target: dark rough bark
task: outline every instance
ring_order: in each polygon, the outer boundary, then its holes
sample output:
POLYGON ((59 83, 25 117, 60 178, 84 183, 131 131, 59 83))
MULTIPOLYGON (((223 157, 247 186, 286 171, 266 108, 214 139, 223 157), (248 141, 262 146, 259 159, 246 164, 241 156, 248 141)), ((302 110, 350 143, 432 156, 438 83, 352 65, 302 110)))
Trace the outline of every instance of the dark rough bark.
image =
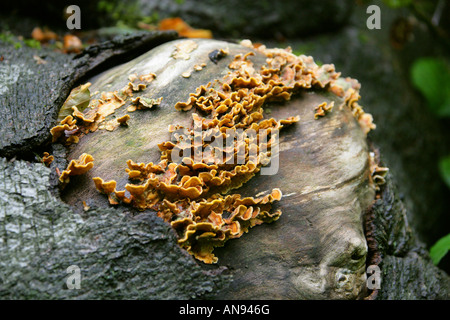
POLYGON ((369 247, 368 265, 377 264, 381 270, 381 289, 372 296, 379 300, 388 299, 400 299, 404 300, 421 299, 450 299, 450 277, 438 267, 434 266, 424 245, 417 237, 409 225, 406 210, 390 174, 380 193, 380 199, 376 200, 369 215, 366 228, 369 247))
POLYGON ((426 299, 430 300, 441 299, 450 299, 449 288, 449 278, 443 271, 433 265, 429 259, 424 258, 415 252, 410 252, 407 256, 403 257, 388 256, 385 258, 384 265, 382 272, 382 290, 379 295, 378 299, 400 300, 426 299))
POLYGON ((175 235, 171 228, 151 212, 144 212, 134 217, 122 210, 110 208, 91 209, 85 213, 85 219, 72 211, 70 207, 53 196, 49 191, 49 169, 40 164, 33 164, 23 161, 8 162, 5 158, 0 158, 0 299, 183 299, 200 298, 215 291, 227 283, 230 277, 221 275, 223 269, 212 271, 203 271, 190 256, 177 245, 175 235), (72 265, 77 265, 81 271, 81 289, 68 290, 66 283, 68 277, 67 268, 72 265))
POLYGON ((77 56, 58 53, 47 49, 33 49, 25 46, 16 49, 12 44, 0 43, 3 59, 0 63, 0 117, 2 121, 0 128, 0 156, 7 157, 18 156, 27 156, 48 141, 50 137, 49 129, 54 125, 59 109, 75 84, 85 76, 101 67, 107 67, 109 63, 117 63, 118 58, 125 59, 124 54, 130 54, 129 59, 162 43, 176 38, 176 34, 172 32, 141 32, 117 37, 115 39, 89 47, 77 56), (33 57, 35 54, 45 60, 46 64, 38 64, 33 57))

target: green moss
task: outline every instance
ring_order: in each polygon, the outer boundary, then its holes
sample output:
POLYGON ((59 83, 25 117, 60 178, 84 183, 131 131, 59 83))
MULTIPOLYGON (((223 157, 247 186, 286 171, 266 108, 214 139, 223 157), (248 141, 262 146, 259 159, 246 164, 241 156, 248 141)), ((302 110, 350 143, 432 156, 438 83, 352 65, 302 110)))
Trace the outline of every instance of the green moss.
POLYGON ((24 45, 25 45, 31 48, 37 49, 41 49, 41 45, 40 42, 34 39, 25 39, 21 40, 11 33, 11 32, 7 31, 6 32, 0 33, 0 41, 8 44, 12 44, 13 45, 15 49, 20 49, 24 45))
POLYGON ((7 32, 0 33, 0 41, 7 43, 14 43, 14 37, 10 32, 6 31, 7 32))
POLYGON ((112 24, 130 27, 135 27, 138 21, 141 21, 142 17, 139 7, 138 1, 125 2, 116 0, 110 1, 102 0, 98 2, 97 7, 100 13, 105 13, 107 17, 111 20, 112 24))
MULTIPOLYGON (((306 44, 305 42, 305 44, 297 45, 292 47, 292 53, 298 56, 301 55, 310 55, 310 52, 312 52, 314 48, 314 45, 311 43, 306 44)), ((283 46, 278 46, 281 47, 283 46)))
POLYGON ((41 49, 41 44, 38 40, 32 39, 24 39, 23 41, 25 45, 31 48, 40 49, 41 49))
POLYGON ((158 12, 153 12, 151 16, 148 16, 142 17, 140 21, 145 23, 148 24, 154 24, 158 22, 160 20, 158 12))
POLYGON ((22 45, 14 35, 8 31, 1 33, 0 34, 0 41, 8 44, 12 44, 16 50, 22 47, 22 45))

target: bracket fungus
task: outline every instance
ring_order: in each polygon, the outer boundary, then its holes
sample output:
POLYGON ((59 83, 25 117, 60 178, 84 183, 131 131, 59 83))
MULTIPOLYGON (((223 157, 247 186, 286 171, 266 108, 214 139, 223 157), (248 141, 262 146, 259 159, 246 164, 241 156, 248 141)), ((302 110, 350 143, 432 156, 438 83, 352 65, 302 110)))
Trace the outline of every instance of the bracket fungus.
POLYGON ((42 158, 41 157, 41 162, 47 166, 51 166, 50 165, 53 161, 54 160, 54 156, 49 154, 48 152, 44 152, 42 158))
POLYGON ((84 153, 76 160, 71 160, 68 166, 61 174, 59 178, 59 179, 62 183, 67 184, 70 180, 70 176, 82 175, 89 171, 93 167, 93 163, 94 159, 91 155, 84 153))
POLYGON ((355 79, 341 77, 332 64, 318 66, 312 57, 294 55, 290 49, 270 49, 261 44, 257 47, 247 40, 237 44, 217 40, 189 39, 166 43, 131 61, 106 71, 90 80, 92 96, 88 107, 82 112, 76 109, 51 131, 55 140, 62 139, 68 130, 78 137, 78 143, 69 145, 69 157, 88 154, 97 160, 94 167, 88 160, 83 163, 92 167, 82 178, 64 188, 63 199, 76 207, 88 199, 91 204, 125 205, 140 210, 153 211, 176 231, 179 244, 197 259, 208 264, 221 264, 233 267, 235 280, 228 294, 233 291, 239 298, 261 298, 269 294, 276 298, 355 298, 364 291, 366 245, 362 229, 362 215, 375 197, 375 180, 380 181, 383 170, 371 165, 366 134, 376 126, 358 103, 360 85, 355 79), (132 125, 115 126, 112 131, 102 130, 113 120, 124 125, 129 120, 132 125), (246 240, 226 241, 244 236, 246 240), (258 290, 262 280, 265 284, 258 290))
POLYGON ((329 106, 327 102, 323 102, 315 108, 316 112, 314 116, 315 119, 317 119, 324 116, 329 112, 331 111, 334 105, 334 101, 329 104, 329 106))

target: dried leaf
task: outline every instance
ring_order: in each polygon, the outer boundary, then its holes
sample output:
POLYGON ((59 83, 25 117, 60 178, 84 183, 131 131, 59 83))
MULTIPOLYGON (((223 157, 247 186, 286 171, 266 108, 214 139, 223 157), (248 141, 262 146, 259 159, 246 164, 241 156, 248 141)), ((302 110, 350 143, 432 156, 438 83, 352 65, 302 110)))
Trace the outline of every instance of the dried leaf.
POLYGON ((87 83, 77 87, 72 90, 69 96, 64 103, 59 112, 58 121, 61 121, 73 113, 73 107, 76 107, 81 113, 89 104, 91 95, 90 94, 89 87, 92 83, 87 83))
POLYGON ((63 43, 64 52, 69 53, 80 53, 83 48, 83 44, 81 40, 76 36, 68 34, 64 36, 63 43))
POLYGON ((34 39, 42 43, 43 42, 47 42, 51 40, 56 40, 58 39, 58 35, 54 32, 51 31, 47 29, 42 30, 41 28, 37 27, 36 27, 32 30, 31 37, 34 39))
POLYGON ((160 30, 176 30, 181 37, 194 38, 209 38, 209 39, 213 37, 211 30, 201 29, 194 29, 179 17, 173 18, 167 18, 160 21, 158 28, 160 30))

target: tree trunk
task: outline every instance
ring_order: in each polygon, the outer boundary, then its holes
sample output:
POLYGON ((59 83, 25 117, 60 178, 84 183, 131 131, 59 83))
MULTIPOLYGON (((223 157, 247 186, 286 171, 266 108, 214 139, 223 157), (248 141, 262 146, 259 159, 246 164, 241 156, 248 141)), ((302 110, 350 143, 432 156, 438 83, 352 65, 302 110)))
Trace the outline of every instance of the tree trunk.
MULTIPOLYGON (((279 172, 272 176, 257 175, 235 192, 245 196, 254 196, 279 186, 284 196, 274 207, 284 212, 276 222, 254 227, 239 239, 233 239, 215 250, 219 260, 217 265, 207 266, 197 261, 178 245, 176 233, 150 210, 139 212, 124 206, 110 208, 106 197, 95 190, 91 179, 94 174, 124 171, 124 161, 116 161, 113 166, 95 168, 84 178, 73 178, 64 193, 65 203, 59 199, 54 168, 64 169, 67 164, 64 148, 53 144, 54 162, 48 170, 43 164, 2 158, 0 162, 0 239, 0 298, 60 299, 64 298, 87 299, 187 299, 210 298, 235 299, 314 299, 376 298, 381 299, 448 298, 448 275, 432 265, 426 251, 408 226, 405 209, 389 176, 374 202, 375 192, 370 170, 371 164, 366 136, 343 99, 319 90, 300 93, 287 102, 270 104, 270 117, 281 118, 299 114, 300 121, 281 133, 279 172), (373 291, 366 291, 366 266, 376 264, 382 271, 381 289, 373 291), (315 107, 325 101, 334 104, 333 110, 321 118, 315 119, 315 107), (80 289, 68 289, 75 281, 70 266, 79 267, 80 289), (89 207, 85 211, 81 203, 84 199, 89 207)), ((58 80, 48 106, 50 118, 35 124, 21 110, 2 131, 2 156, 10 156, 27 154, 48 142, 51 119, 56 119, 57 109, 68 93, 68 87, 88 71, 55 76, 58 80), (31 135, 18 134, 13 141, 10 133, 12 128, 35 128, 31 135)), ((178 101, 186 101, 192 91, 209 77, 213 80, 230 61, 225 60, 216 67, 211 64, 196 78, 182 79, 180 75, 199 59, 224 42, 199 42, 190 62, 177 69, 176 85, 187 79, 188 86, 161 86, 151 96, 162 94, 169 103, 152 115, 154 110, 148 111, 141 121, 160 121, 166 125, 177 115, 172 106, 178 101)), ((29 92, 20 92, 20 82, 7 84, 10 91, 1 109, 10 118, 18 100, 28 99, 29 92)), ((72 150, 67 159, 72 160, 81 150, 94 152, 95 148, 89 146, 90 137, 72 150)), ((35 78, 33 85, 50 87, 53 80, 35 78)), ((105 156, 123 156, 111 144, 105 156)), ((171 54, 174 44, 167 44, 158 54, 171 54)), ((264 57, 255 56, 257 61, 264 62, 264 57)), ((99 46, 99 56, 106 47, 99 46)), ((116 139, 108 139, 110 144, 117 143, 116 139)), ((94 158, 101 160, 103 155, 97 154, 94 158)))

